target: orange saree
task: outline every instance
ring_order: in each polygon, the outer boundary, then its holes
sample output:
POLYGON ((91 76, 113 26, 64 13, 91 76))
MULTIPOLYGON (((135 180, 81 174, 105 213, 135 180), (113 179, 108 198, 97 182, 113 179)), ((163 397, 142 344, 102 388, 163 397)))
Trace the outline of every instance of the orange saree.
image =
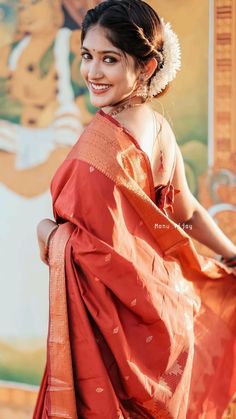
POLYGON ((220 263, 198 255, 190 239, 184 231, 167 217, 156 205, 152 174, 148 159, 132 136, 113 119, 100 111, 96 115, 55 175, 51 186, 55 219, 60 225, 50 244, 50 314, 47 353, 47 363, 33 419, 59 418, 128 419, 154 418, 185 419, 219 419, 236 388, 236 371, 235 367, 236 351, 235 339, 236 325, 235 307, 236 291, 236 278, 226 272, 220 263))

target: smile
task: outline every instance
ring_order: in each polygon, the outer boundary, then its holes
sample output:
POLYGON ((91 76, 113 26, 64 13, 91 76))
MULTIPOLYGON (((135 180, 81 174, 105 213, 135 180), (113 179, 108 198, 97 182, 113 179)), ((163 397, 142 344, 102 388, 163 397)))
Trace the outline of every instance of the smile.
POLYGON ((108 90, 111 86, 110 84, 98 84, 90 82, 89 83, 92 91, 96 93, 103 93, 108 90))

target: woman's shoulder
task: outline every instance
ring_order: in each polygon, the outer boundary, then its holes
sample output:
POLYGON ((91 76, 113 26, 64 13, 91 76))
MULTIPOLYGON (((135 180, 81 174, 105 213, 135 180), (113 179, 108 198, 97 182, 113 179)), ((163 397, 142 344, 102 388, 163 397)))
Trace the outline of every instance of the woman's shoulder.
POLYGON ((101 109, 96 112, 96 113, 91 120, 84 131, 83 134, 87 134, 87 132, 91 133, 92 132, 102 135, 103 137, 107 137, 108 136, 112 133, 119 132, 121 127, 121 124, 113 117, 101 109))
POLYGON ((153 149, 152 165, 154 180, 155 185, 161 184, 165 184, 172 178, 174 165, 176 160, 176 139, 174 133, 170 124, 166 118, 161 114, 155 111, 155 115, 157 123, 158 130, 157 135, 153 149))
POLYGON ((165 116, 155 111, 154 112, 157 124, 157 135, 154 148, 154 154, 159 154, 161 150, 167 157, 166 160, 169 161, 169 156, 170 158, 170 162, 172 161, 172 157, 171 156, 175 155, 176 151, 176 138, 170 123, 168 121, 165 117, 165 116))
POLYGON ((168 121, 164 115, 156 111, 154 111, 158 127, 158 132, 165 134, 165 138, 167 138, 172 142, 176 142, 175 135, 172 128, 170 123, 168 121))

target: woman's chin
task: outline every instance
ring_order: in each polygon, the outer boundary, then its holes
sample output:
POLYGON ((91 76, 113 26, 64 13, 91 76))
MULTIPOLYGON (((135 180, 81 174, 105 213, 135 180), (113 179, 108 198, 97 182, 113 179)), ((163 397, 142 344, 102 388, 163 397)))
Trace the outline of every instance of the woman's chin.
POLYGON ((90 90, 89 89, 90 97, 90 101, 93 106, 99 108, 108 107, 106 106, 111 106, 112 103, 116 103, 117 102, 116 97, 114 94, 111 94, 110 90, 106 92, 102 93, 97 93, 97 94, 90 90))
POLYGON ((92 97, 90 97, 90 101, 93 106, 98 108, 102 108, 105 107, 110 106, 111 102, 110 100, 106 100, 103 98, 104 99, 100 98, 97 98, 99 99, 92 97))

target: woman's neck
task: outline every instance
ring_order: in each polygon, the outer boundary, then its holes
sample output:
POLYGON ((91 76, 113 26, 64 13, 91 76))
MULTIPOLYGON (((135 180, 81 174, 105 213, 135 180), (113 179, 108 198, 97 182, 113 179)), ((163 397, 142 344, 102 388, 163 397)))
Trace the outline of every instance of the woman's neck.
POLYGON ((126 111, 132 108, 136 108, 141 107, 145 104, 145 102, 142 97, 136 96, 130 96, 127 98, 123 99, 115 104, 110 106, 105 106, 105 107, 101 109, 106 113, 111 115, 114 116, 124 111, 126 111))

